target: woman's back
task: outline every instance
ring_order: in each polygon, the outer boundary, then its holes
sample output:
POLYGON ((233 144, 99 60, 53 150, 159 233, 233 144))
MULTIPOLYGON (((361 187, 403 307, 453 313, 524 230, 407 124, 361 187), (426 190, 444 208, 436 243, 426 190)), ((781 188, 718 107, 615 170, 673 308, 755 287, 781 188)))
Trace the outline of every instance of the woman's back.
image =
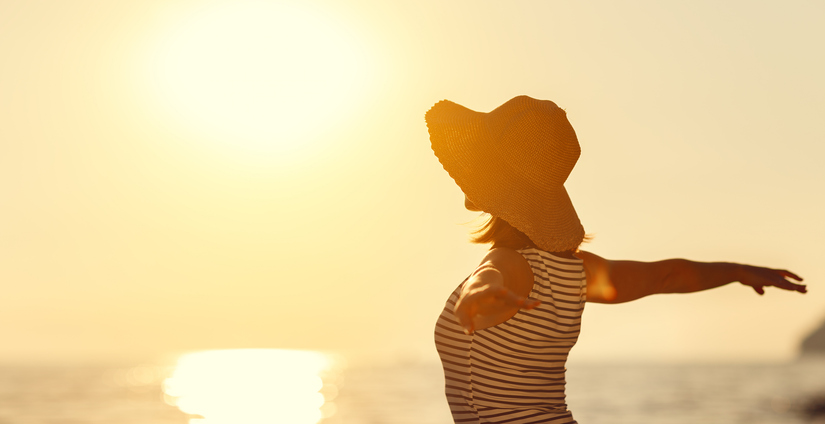
POLYGON ((578 338, 586 291, 584 268, 580 259, 563 258, 535 248, 518 250, 532 268, 534 280, 531 298, 541 301, 541 305, 531 310, 521 310, 506 322, 466 335, 453 313, 462 285, 453 292, 436 324, 435 341, 445 372, 447 397, 455 422, 476 423, 576 423, 566 406, 564 391, 565 381, 564 374, 567 355, 578 338))

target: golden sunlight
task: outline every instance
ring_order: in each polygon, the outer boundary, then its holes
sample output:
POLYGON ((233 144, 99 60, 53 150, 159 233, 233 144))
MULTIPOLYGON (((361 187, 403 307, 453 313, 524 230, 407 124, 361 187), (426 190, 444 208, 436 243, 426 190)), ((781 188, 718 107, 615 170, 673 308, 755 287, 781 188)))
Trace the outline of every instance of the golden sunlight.
POLYGON ((180 358, 172 376, 164 382, 164 392, 167 402, 178 407, 184 413, 203 417, 190 419, 191 424, 284 423, 295 424, 315 424, 335 413, 335 407, 332 401, 337 393, 336 381, 340 363, 329 356, 311 351, 268 349, 237 349, 196 352, 185 355, 180 358))
POLYGON ((255 155, 293 156, 318 147, 320 136, 345 117, 363 97, 369 68, 364 48, 352 31, 325 11, 312 9, 305 3, 273 2, 243 0, 214 3, 183 13, 171 20, 149 49, 148 70, 151 101, 177 127, 204 140, 215 142, 235 153, 243 152, 255 155))

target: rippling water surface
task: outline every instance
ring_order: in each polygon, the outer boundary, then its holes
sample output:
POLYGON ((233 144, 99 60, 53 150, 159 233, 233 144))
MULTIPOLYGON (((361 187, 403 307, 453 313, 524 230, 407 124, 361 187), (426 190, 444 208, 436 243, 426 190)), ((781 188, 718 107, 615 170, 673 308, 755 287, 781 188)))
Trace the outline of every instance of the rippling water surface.
MULTIPOLYGON (((447 424, 452 422, 442 393, 443 381, 438 364, 348 365, 341 357, 315 352, 275 350, 204 351, 182 357, 176 366, 84 367, 0 367, 0 424, 261 424, 265 423, 310 424, 447 424)), ((816 422, 800 413, 810 398, 825 393, 825 360, 817 359, 782 364, 748 365, 570 365, 568 380, 568 402, 580 424, 632 424, 730 423, 797 424, 816 422)))

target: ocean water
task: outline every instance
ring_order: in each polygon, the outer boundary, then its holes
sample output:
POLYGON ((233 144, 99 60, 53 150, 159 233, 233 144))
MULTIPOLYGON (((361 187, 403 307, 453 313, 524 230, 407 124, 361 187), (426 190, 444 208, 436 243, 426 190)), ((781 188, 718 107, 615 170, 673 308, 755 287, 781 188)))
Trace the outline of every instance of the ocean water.
MULTIPOLYGON (((452 422, 442 392, 443 380, 438 363, 409 363, 374 366, 317 362, 284 357, 282 352, 235 355, 230 352, 217 362, 214 354, 174 367, 144 365, 124 367, 70 367, 0 366, 0 424, 254 424, 273 423, 296 424, 447 424, 452 422), (317 373, 310 377, 304 371, 317 373)), ((811 419, 802 412, 814 397, 825 395, 825 362, 822 358, 779 364, 676 365, 572 364, 568 371, 568 403, 580 424, 628 424, 735 423, 766 424, 825 423, 825 416, 811 419)))

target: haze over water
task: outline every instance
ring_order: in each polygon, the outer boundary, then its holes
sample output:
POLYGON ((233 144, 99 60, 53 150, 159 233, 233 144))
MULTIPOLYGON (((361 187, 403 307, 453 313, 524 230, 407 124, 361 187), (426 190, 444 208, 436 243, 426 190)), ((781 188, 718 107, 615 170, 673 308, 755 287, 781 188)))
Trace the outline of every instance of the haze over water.
MULTIPOLYGON (((260 423, 359 424, 377 423, 396 424, 436 424, 452 422, 443 393, 443 376, 438 363, 346 364, 340 356, 317 352, 268 349, 264 350, 229 350, 194 352, 182 357, 174 366, 90 367, 0 367, 0 422, 35 424, 53 422, 141 424, 253 424, 260 423)), ((782 364, 571 364, 568 371, 568 404, 580 423, 667 423, 671 424, 747 422, 765 424, 810 423, 804 411, 812 399, 825 393, 825 362, 819 357, 782 364)))

